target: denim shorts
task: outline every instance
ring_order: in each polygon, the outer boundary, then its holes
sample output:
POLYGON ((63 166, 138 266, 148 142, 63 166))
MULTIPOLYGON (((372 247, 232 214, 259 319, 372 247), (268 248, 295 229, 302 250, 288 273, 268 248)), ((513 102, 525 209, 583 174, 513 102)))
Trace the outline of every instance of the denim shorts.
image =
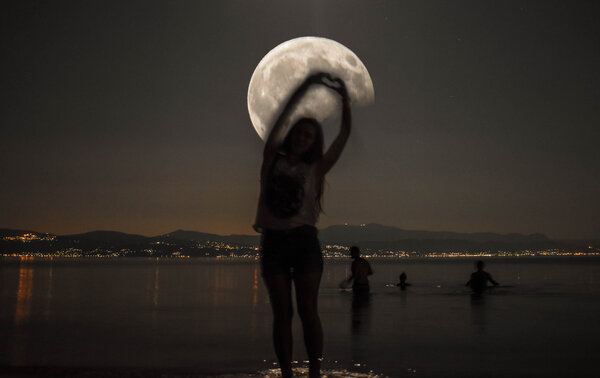
POLYGON ((270 276, 278 274, 284 274, 289 275, 323 271, 323 260, 322 253, 319 241, 317 237, 318 230, 312 226, 302 226, 289 230, 267 230, 262 234, 261 243, 261 267, 263 276, 270 276))

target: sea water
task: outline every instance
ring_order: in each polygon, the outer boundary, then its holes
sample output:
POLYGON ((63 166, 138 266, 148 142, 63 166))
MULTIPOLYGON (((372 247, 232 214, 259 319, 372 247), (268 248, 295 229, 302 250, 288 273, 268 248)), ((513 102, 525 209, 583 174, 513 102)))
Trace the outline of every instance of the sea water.
MULTIPOLYGON (((474 268, 474 259, 370 259, 374 274, 371 278, 371 294, 366 298, 354 298, 350 290, 341 290, 338 284, 349 275, 350 259, 326 259, 319 299, 319 310, 325 335, 324 371, 330 375, 345 376, 438 377, 600 376, 597 359, 600 354, 600 259, 591 257, 539 258, 487 258, 485 269, 502 285, 474 299, 465 284, 474 268), (397 285, 399 273, 405 271, 411 285, 403 292, 397 285)), ((0 372, 16 374, 97 369, 114 372, 170 372, 160 376, 205 376, 215 375, 254 376, 275 374, 277 367, 271 340, 271 311, 258 262, 252 260, 178 259, 3 259, 0 268, 0 372)), ((300 320, 296 315, 294 322, 296 372, 302 373, 306 367, 300 320)))

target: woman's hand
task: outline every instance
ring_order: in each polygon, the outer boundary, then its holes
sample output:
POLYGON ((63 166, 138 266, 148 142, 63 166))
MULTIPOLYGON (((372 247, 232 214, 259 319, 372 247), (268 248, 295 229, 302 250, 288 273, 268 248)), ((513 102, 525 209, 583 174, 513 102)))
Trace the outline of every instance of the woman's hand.
POLYGON ((347 89, 345 83, 342 79, 338 78, 335 78, 328 74, 324 77, 324 78, 322 82, 324 85, 337 92, 338 92, 344 101, 349 100, 349 95, 348 97, 347 89))
POLYGON ((309 85, 312 84, 319 84, 326 85, 324 81, 325 77, 331 79, 331 75, 327 73, 323 72, 318 72, 311 75, 306 78, 305 83, 309 85))
POLYGON ((346 86, 343 80, 339 78, 333 77, 331 74, 323 72, 318 72, 307 77, 305 81, 306 85, 316 84, 320 84, 325 86, 339 93, 343 99, 348 99, 348 95, 346 86))

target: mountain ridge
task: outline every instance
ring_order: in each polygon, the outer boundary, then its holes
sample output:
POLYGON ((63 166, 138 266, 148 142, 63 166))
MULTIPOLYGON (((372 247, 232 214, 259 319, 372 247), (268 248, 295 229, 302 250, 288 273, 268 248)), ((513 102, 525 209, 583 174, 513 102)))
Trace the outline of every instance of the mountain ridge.
MULTIPOLYGON (((408 230, 396 227, 373 223, 362 225, 334 225, 322 228, 319 232, 319 238, 323 246, 332 245, 342 245, 346 246, 357 245, 362 248, 377 250, 430 251, 506 251, 559 249, 584 250, 598 248, 600 240, 561 241, 551 240, 545 234, 537 233, 527 235, 518 233, 502 234, 489 232, 464 233, 445 231, 408 230)), ((151 249, 188 249, 217 248, 215 243, 232 245, 252 250, 260 245, 260 235, 249 235, 239 234, 221 235, 190 230, 178 229, 161 235, 147 236, 116 231, 99 230, 67 235, 56 235, 40 232, 9 229, 0 229, 0 252, 19 250, 21 243, 27 241, 31 249, 50 250, 74 248, 88 250, 100 249, 109 250, 130 249, 140 251, 151 249), (18 237, 28 233, 28 237, 18 237)))
MULTIPOLYGON (((503 234, 492 232, 480 232, 466 233, 447 231, 408 230, 392 226, 388 226, 374 223, 363 225, 333 225, 325 227, 319 230, 319 238, 324 241, 341 241, 358 243, 362 242, 383 241, 388 242, 402 240, 463 240, 477 242, 543 242, 556 241, 541 233, 526 234, 518 233, 503 234)), ((195 240, 199 241, 212 240, 228 240, 232 239, 247 240, 259 239, 259 235, 237 234, 223 235, 192 230, 179 229, 160 235, 150 236, 111 230, 94 230, 82 233, 58 235, 44 232, 3 228, 0 231, 0 237, 13 236, 28 233, 39 235, 50 235, 60 238, 76 238, 101 240, 126 238, 135 239, 151 239, 168 238, 182 240, 195 240)))
POLYGON ((502 242, 506 243, 517 242, 546 242, 551 241, 545 234, 537 233, 527 235, 518 233, 502 234, 491 232, 464 233, 445 231, 407 230, 396 227, 382 225, 375 223, 371 223, 364 225, 335 225, 324 228, 320 232, 320 238, 323 240, 334 240, 358 243, 363 242, 381 241, 418 240, 464 240, 472 242, 502 242))

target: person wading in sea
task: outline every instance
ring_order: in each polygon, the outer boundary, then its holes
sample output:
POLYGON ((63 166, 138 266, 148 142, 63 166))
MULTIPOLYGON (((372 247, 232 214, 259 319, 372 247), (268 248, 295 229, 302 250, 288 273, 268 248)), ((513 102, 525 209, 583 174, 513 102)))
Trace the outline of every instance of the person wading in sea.
POLYGON ((484 265, 483 261, 477 261, 476 265, 477 271, 471 274, 469 281, 464 286, 470 286, 475 296, 481 296, 487 288, 487 281, 491 282, 495 287, 500 284, 494 280, 489 273, 483 270, 484 265))
POLYGON ((370 289, 369 283, 368 276, 374 274, 368 261, 361 257, 360 256, 360 250, 357 246, 353 246, 350 248, 351 256, 353 260, 351 267, 351 273, 352 275, 348 278, 348 282, 353 281, 353 292, 358 294, 359 293, 369 293, 370 289))

